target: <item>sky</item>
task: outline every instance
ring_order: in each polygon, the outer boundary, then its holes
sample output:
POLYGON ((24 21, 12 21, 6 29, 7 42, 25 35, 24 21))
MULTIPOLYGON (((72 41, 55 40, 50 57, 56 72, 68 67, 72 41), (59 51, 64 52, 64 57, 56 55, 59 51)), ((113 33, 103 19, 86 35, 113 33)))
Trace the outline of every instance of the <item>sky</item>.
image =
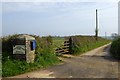
POLYGON ((94 35, 95 33, 95 10, 98 9, 98 18, 99 34, 100 36, 104 36, 106 31, 108 36, 112 34, 113 33, 118 33, 118 0, 112 0, 105 2, 102 0, 101 1, 100 3, 100 0, 80 0, 82 1, 76 0, 70 0, 69 2, 65 0, 59 1, 60 0, 53 1, 55 0, 44 0, 46 1, 40 0, 30 0, 29 2, 25 0, 18 1, 16 0, 11 1, 9 0, 3 0, 1 6, 2 6, 2 10, 0 10, 0 14, 2 17, 0 16, 0 21, 2 24, 0 27, 2 31, 1 35, 4 36, 14 34, 33 34, 41 36, 45 36, 49 35, 56 36, 61 36, 80 35, 94 35))
MULTIPOLYGON (((120 15, 118 15, 118 33, 120 36, 120 22, 119 24, 120 20, 120 15)), ((120 14, 120 1, 118 4, 118 14, 120 14)))

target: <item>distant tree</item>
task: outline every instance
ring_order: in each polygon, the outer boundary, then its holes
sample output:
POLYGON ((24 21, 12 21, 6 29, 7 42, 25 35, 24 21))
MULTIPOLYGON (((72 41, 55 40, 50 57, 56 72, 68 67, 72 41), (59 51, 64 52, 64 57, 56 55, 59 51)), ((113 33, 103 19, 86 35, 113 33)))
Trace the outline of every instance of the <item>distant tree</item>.
POLYGON ((49 36, 46 37, 47 43, 50 45, 52 45, 53 41, 52 38, 53 37, 49 35, 49 36))
POLYGON ((112 33, 111 35, 112 39, 116 39, 120 36, 116 33, 112 33))

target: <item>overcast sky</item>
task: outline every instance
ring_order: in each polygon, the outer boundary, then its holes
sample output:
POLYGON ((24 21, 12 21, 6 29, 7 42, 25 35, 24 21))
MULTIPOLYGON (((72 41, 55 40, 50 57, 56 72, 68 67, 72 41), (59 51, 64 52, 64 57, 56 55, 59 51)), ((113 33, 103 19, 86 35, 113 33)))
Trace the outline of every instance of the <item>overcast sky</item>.
POLYGON ((37 0, 36 2, 35 0, 33 1, 31 0, 28 2, 24 0, 17 2, 17 0, 14 0, 14 2, 10 2, 10 0, 5 0, 8 2, 6 2, 3 0, 2 5, 2 11, 0 11, 0 14, 2 14, 2 20, 0 20, 2 24, 0 26, 2 29, 2 34, 3 36, 16 33, 20 34, 22 33, 33 34, 43 36, 49 35, 56 36, 78 35, 94 35, 95 33, 95 9, 98 9, 99 27, 99 34, 100 36, 104 36, 106 31, 107 33, 107 35, 111 35, 113 33, 117 33, 118 31, 118 0, 112 0, 105 2, 102 0, 101 1, 100 3, 100 0, 80 0, 82 1, 76 0, 70 0, 70 2, 64 0, 60 1, 59 0, 50 2, 50 0, 42 1, 37 0))

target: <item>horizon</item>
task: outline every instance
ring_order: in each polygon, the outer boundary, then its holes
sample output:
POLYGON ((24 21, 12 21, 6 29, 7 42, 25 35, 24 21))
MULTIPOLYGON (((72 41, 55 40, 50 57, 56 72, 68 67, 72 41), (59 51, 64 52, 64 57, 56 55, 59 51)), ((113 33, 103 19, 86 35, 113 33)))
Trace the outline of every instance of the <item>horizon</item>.
MULTIPOLYGON (((32 34, 24 34, 27 35, 34 35, 32 36, 36 35, 34 36, 45 37, 49 36, 54 37, 64 37, 77 36, 91 36, 95 37, 95 35, 69 35, 71 36, 67 35, 63 36, 57 35, 51 36, 53 35, 46 35, 44 36, 32 34)), ((10 35, 0 36, 0 38, 11 36, 14 35, 23 35, 21 34, 8 34, 10 35)), ((106 35, 108 36, 103 35, 105 36, 97 36, 100 37, 104 37, 102 38, 107 37, 112 37, 112 35, 108 35, 110 36, 106 35)))

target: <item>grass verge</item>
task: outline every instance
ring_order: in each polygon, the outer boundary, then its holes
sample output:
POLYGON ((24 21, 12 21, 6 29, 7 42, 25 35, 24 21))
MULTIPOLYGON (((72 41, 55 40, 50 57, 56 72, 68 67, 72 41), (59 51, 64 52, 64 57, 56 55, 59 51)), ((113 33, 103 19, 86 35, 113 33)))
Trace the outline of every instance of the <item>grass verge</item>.
POLYGON ((112 42, 110 50, 110 54, 116 59, 119 59, 120 61, 120 38, 119 38, 117 39, 116 39, 112 42))
POLYGON ((104 39, 100 37, 99 37, 97 41, 96 40, 94 36, 76 36, 72 37, 73 39, 73 43, 72 54, 75 55, 79 55, 91 50, 96 48, 102 46, 111 42, 110 40, 104 39))

